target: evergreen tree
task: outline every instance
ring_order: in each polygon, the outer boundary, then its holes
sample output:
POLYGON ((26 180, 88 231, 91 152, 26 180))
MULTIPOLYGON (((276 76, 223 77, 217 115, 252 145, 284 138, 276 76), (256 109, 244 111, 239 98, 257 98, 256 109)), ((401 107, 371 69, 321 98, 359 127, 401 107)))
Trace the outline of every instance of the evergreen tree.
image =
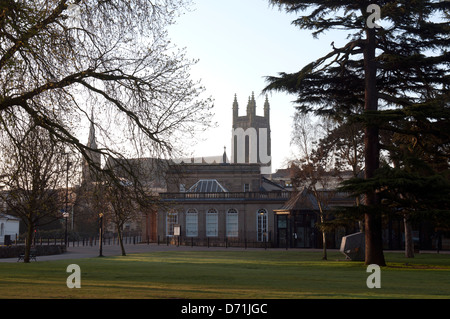
MULTIPOLYGON (((448 10, 450 6, 450 2, 424 0, 374 1, 345 1, 323 0, 309 1, 287 0, 271 0, 270 2, 289 12, 306 14, 295 19, 292 23, 302 29, 313 30, 314 37, 333 28, 347 31, 349 41, 341 47, 332 46, 331 52, 304 67, 298 72, 291 74, 284 73, 267 78, 269 83, 264 91, 277 90, 297 95, 296 104, 299 112, 314 112, 319 115, 330 115, 341 121, 358 120, 364 124, 364 138, 365 172, 363 182, 366 249, 366 264, 385 265, 381 233, 381 199, 377 188, 370 181, 375 178, 380 161, 380 142, 379 131, 382 126, 407 117, 408 112, 416 110, 422 113, 422 108, 432 107, 439 109, 445 108, 445 95, 449 87, 449 74, 450 54, 447 50, 450 44, 448 37, 450 31, 448 10), (382 28, 379 21, 373 21, 378 14, 382 19, 382 28)), ((361 182, 357 182, 353 185, 361 189, 361 182)))
POLYGON ((402 119, 394 123, 391 146, 387 147, 392 165, 386 165, 377 173, 376 180, 386 205, 387 204, 403 215, 405 228, 405 256, 409 258, 414 257, 414 252, 412 238, 412 221, 420 219, 432 220, 435 226, 448 228, 450 224, 450 141, 450 104, 440 106, 438 104, 431 108, 424 105, 412 112, 408 107, 402 119))

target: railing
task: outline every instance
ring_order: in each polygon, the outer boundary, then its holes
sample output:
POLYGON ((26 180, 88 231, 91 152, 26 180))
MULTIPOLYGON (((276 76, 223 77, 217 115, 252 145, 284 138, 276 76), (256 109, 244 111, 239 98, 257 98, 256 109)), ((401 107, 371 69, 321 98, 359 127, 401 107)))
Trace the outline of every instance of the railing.
MULTIPOLYGON (((92 236, 90 237, 85 237, 74 239, 69 238, 67 242, 67 247, 94 246, 98 245, 99 241, 99 236, 92 236)), ((62 237, 46 238, 40 237, 36 237, 38 238, 33 238, 32 245, 36 246, 64 245, 66 240, 62 237)), ((140 235, 127 235, 123 237, 123 244, 138 244, 144 242, 145 238, 140 235)), ((103 236, 103 245, 119 245, 119 238, 116 236, 103 236)), ((13 246, 20 245, 24 245, 26 240, 14 240, 9 244, 13 246)))
POLYGON ((184 200, 213 199, 237 199, 260 200, 287 200, 293 192, 285 191, 271 191, 269 192, 225 192, 203 193, 193 193, 189 192, 173 193, 160 193, 161 199, 166 200, 184 200))
POLYGON ((198 237, 176 236, 158 236, 156 243, 157 245, 174 246, 207 247, 223 247, 227 248, 230 247, 253 248, 273 248, 275 244, 273 241, 273 237, 271 232, 269 232, 263 236, 261 235, 259 240, 256 239, 256 232, 247 232, 244 237, 228 237, 224 236, 218 237, 198 237))

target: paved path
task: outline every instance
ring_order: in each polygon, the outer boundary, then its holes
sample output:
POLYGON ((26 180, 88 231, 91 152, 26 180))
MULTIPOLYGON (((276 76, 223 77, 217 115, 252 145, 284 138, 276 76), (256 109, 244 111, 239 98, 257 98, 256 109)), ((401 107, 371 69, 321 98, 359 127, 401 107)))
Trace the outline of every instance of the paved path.
MULTIPOLYGON (((126 254, 130 254, 161 251, 190 251, 207 250, 211 251, 218 250, 240 251, 245 250, 262 250, 265 248, 249 248, 245 249, 244 247, 210 247, 210 248, 203 246, 179 246, 169 245, 169 246, 161 244, 160 245, 154 244, 126 244, 125 247, 126 254)), ((37 261, 59 260, 83 258, 91 258, 99 256, 99 246, 87 246, 73 247, 69 246, 66 253, 54 255, 42 256, 37 256, 37 261)), ((121 250, 119 245, 103 245, 103 256, 117 256, 121 255, 121 250)), ((17 262, 17 257, 12 258, 0 258, 0 262, 17 262)), ((272 248, 276 250, 281 250, 278 248, 272 248)), ((313 251, 310 248, 309 251, 313 251)))
MULTIPOLYGON (((164 251, 195 251, 204 250, 206 251, 223 250, 233 251, 256 250, 262 251, 265 248, 254 248, 234 247, 210 247, 210 248, 203 246, 179 246, 169 245, 169 246, 161 244, 160 245, 154 244, 125 244, 125 253, 130 254, 151 252, 164 251)), ((68 259, 88 258, 99 257, 99 246, 81 246, 79 247, 68 247, 66 253, 55 255, 41 256, 37 256, 37 261, 63 260, 68 259)), ((116 245, 103 245, 103 256, 120 256, 121 254, 120 246, 116 245)), ((317 251, 321 253, 322 249, 303 249, 293 248, 288 251, 317 251)), ((12 258, 0 258, 0 262, 17 262, 17 257, 12 258)), ((267 251, 274 250, 279 251, 285 249, 277 248, 268 248, 267 251)), ((436 251, 421 251, 421 253, 436 253, 436 251)), ((441 251, 440 254, 449 254, 450 251, 441 251)), ((339 251, 336 249, 328 249, 328 251, 339 251)), ((399 253, 404 251, 395 251, 399 253)))

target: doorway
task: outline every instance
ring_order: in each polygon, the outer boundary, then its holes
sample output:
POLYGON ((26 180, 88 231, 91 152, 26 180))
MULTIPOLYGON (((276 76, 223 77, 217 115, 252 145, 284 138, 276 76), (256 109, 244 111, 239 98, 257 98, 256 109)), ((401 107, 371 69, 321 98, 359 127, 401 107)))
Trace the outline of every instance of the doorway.
POLYGON ((307 212, 300 212, 295 216, 294 227, 294 247, 301 248, 311 248, 315 247, 315 243, 314 239, 316 218, 316 214, 307 212))

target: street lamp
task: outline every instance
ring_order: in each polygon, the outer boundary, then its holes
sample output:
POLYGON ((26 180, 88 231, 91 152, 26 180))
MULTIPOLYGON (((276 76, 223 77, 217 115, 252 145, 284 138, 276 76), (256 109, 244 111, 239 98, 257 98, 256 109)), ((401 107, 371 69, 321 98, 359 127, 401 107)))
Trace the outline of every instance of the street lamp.
POLYGON ((67 238, 68 240, 67 231, 67 222, 69 215, 70 214, 66 211, 64 211, 63 216, 63 217, 65 220, 65 244, 66 248, 68 245, 68 243, 67 238))
POLYGON ((68 210, 68 192, 69 172, 69 165, 70 167, 69 156, 70 155, 67 151, 63 154, 66 155, 66 185, 65 204, 65 211, 64 215, 65 219, 65 244, 66 248, 68 246, 68 242, 67 225, 69 215, 68 210))
POLYGON ((102 251, 103 239, 103 213, 100 213, 99 216, 99 257, 103 257, 102 251))

